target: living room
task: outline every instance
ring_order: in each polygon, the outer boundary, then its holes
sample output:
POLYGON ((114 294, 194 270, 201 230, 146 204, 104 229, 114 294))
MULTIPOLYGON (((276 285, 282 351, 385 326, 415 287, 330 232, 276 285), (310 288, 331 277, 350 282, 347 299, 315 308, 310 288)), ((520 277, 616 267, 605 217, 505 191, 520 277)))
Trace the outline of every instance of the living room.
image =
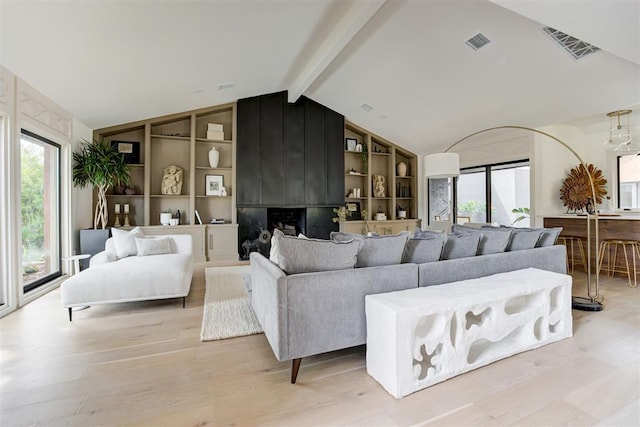
MULTIPOLYGON (((574 313, 574 338, 495 363, 395 402, 366 372, 363 347, 313 356, 303 362, 297 385, 288 384, 289 364, 276 361, 263 334, 208 343, 199 340, 207 268, 239 261, 219 260, 196 263, 185 311, 174 301, 110 304, 78 312, 70 323, 60 301, 60 283, 72 273, 68 258, 81 253, 80 230, 94 227, 94 188, 72 185, 72 155, 85 141, 137 122, 144 157, 146 138, 155 139, 153 124, 193 111, 195 129, 226 105, 234 106, 223 140, 231 140, 242 169, 241 131, 232 126, 243 100, 285 92, 284 109, 306 100, 345 117, 345 138, 364 136, 406 156, 413 185, 407 217, 425 229, 451 214, 432 203, 423 156, 444 151, 463 137, 487 128, 510 125, 532 128, 552 135, 602 171, 616 213, 638 216, 638 207, 619 205, 618 153, 604 147, 619 118, 637 144, 640 133, 640 69, 637 2, 623 1, 544 4, 505 1, 441 2, 370 1, 160 3, 90 2, 49 3, 0 1, 2 86, 2 159, 0 232, 2 268, 2 417, 8 425, 45 424, 177 425, 209 421, 214 424, 344 424, 397 425, 426 423, 465 424, 492 422, 612 424, 638 420, 637 296, 624 275, 600 277, 606 307, 601 313, 574 313), (60 193, 59 218, 58 278, 29 290, 24 285, 25 246, 21 227, 20 141, 22 129, 58 144, 60 155, 60 193), (595 52, 576 60, 542 30, 547 25, 599 47, 595 52), (491 42, 476 50, 464 42, 481 32, 491 42), (548 381, 558 390, 543 398, 543 387, 548 381), (612 398, 598 406, 602 389, 612 398), (620 117, 606 114, 621 110, 632 110, 620 117), (489 392, 490 397, 479 401, 476 394, 489 392)), ((545 219, 566 213, 559 191, 570 170, 581 162, 565 146, 539 133, 520 129, 502 129, 481 134, 456 146, 462 169, 526 160, 527 218, 531 227, 543 227, 545 219)), ((193 134, 192 152, 185 156, 188 192, 176 202, 183 215, 183 229, 199 226, 193 211, 199 211, 205 224, 220 213, 234 236, 242 218, 238 197, 244 175, 222 170, 229 196, 225 199, 205 195, 206 151, 193 134)), ((115 203, 132 210, 130 221, 149 227, 159 226, 163 198, 141 193, 146 184, 154 194, 162 176, 148 167, 140 169, 138 194, 108 197, 109 226, 114 225, 115 203)), ((343 196, 356 187, 365 187, 360 207, 367 210, 368 226, 381 226, 374 216, 381 209, 390 223, 402 221, 396 205, 404 203, 389 172, 390 198, 374 198, 365 179, 341 175, 343 196)), ((586 296, 588 277, 580 267, 574 269, 574 295, 586 296)), ((226 252, 241 255, 243 239, 231 239, 226 252)), ((232 152, 222 148, 220 162, 231 161, 232 152)), ((510 211, 524 206, 515 204, 508 207, 511 223, 520 215, 510 211)), ((471 222, 492 222, 485 196, 486 217, 471 222)), ((164 139, 183 130, 162 129, 164 139)), ((463 206, 451 198, 444 207, 463 206)), ((598 208, 610 212, 605 201, 598 208)))

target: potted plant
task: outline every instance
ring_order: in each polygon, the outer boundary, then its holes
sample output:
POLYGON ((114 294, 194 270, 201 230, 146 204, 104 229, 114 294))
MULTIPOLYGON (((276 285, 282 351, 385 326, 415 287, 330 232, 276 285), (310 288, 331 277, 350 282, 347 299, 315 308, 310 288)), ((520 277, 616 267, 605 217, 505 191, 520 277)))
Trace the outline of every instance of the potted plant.
POLYGON ((96 141, 92 143, 83 139, 80 151, 73 152, 73 181, 74 185, 81 188, 91 185, 97 188, 97 200, 94 217, 94 229, 106 229, 108 218, 106 192, 109 187, 120 185, 127 186, 130 182, 129 168, 122 155, 117 151, 117 147, 111 145, 107 142, 96 141))

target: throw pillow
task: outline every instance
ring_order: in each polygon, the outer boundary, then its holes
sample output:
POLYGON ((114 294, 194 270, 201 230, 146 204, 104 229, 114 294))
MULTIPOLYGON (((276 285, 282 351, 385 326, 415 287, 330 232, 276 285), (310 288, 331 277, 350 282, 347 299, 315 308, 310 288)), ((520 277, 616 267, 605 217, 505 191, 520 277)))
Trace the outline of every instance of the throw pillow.
POLYGON ((114 244, 116 252, 116 258, 119 259, 124 258, 129 256, 133 256, 137 254, 136 238, 143 238, 144 234, 138 226, 129 231, 112 227, 111 232, 114 240, 114 244))
POLYGON ((416 228, 414 232, 414 238, 428 238, 437 235, 446 234, 441 230, 423 230, 420 228, 416 228))
POLYGON ((484 255, 504 252, 510 242, 511 234, 511 230, 502 228, 488 227, 479 228, 463 225, 454 225, 452 227, 453 234, 477 233, 481 235, 477 255, 484 255))
POLYGON ((361 240, 355 239, 345 242, 336 242, 328 240, 310 239, 303 239, 285 235, 280 231, 276 229, 273 235, 277 242, 277 249, 280 268, 288 274, 350 269, 355 267, 358 253, 362 244, 361 240))
POLYGON ((364 267, 381 266, 401 263, 406 244, 409 237, 409 233, 405 231, 395 235, 369 236, 365 237, 357 234, 340 232, 332 232, 330 236, 331 240, 336 242, 343 241, 341 242, 357 239, 362 241, 362 247, 357 255, 357 262, 356 267, 360 268, 364 267))
POLYGON ((535 248, 542 235, 542 230, 540 229, 512 228, 511 233, 511 240, 509 245, 506 250, 511 251, 531 249, 535 248))
MULTIPOLYGON (((271 241, 270 255, 269 257, 270 261, 271 261, 277 265, 280 265, 278 255, 277 241, 275 238, 275 229, 274 231, 274 236, 272 236, 271 241)), ((304 234, 300 233, 299 233, 297 237, 297 238, 302 239, 308 239, 304 234)))
POLYGON ((479 233, 468 234, 452 235, 447 235, 447 240, 444 246, 442 257, 443 260, 462 258, 475 256, 477 252, 481 234, 479 233))
POLYGON ((163 237, 161 238, 136 238, 135 243, 137 247, 137 256, 144 256, 166 254, 171 254, 170 243, 170 237, 163 237))
POLYGON ((408 240, 402 262, 419 264, 438 261, 440 260, 445 243, 447 239, 446 234, 440 233, 436 233, 435 235, 423 238, 411 238, 408 240))
POLYGON ((554 228, 542 228, 542 234, 536 246, 537 247, 543 247, 552 246, 556 244, 558 237, 562 231, 564 227, 556 227, 554 228))

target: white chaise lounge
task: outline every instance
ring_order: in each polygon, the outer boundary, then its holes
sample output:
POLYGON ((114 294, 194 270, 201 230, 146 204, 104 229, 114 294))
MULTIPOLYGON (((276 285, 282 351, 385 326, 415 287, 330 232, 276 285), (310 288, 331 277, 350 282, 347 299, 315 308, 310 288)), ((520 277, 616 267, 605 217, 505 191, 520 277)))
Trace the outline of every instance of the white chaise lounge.
POLYGON ((113 229, 114 237, 108 239, 104 251, 92 257, 89 268, 67 279, 61 286, 62 305, 69 310, 69 320, 72 321, 72 308, 101 304, 171 298, 183 298, 183 309, 190 289, 193 272, 192 239, 190 235, 143 236, 139 230, 137 233, 120 230, 117 234, 113 229), (138 250, 134 249, 122 252, 122 242, 133 249, 138 242, 138 250), (118 246, 113 239, 120 240, 118 246))

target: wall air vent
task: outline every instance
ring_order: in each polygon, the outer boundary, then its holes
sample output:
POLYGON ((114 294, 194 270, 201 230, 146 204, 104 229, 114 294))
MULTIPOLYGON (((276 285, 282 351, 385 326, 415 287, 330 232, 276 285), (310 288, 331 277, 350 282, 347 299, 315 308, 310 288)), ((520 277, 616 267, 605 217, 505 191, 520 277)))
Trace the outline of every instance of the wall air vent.
POLYGON ((595 46, 580 40, 550 27, 544 27, 543 29, 552 39, 554 41, 567 52, 576 60, 580 59, 588 55, 599 51, 600 49, 595 46))
POLYGON ((491 42, 486 36, 481 33, 479 33, 474 36, 466 41, 465 43, 469 46, 476 51, 485 46, 491 42))
POLYGON ((367 112, 369 112, 373 110, 374 108, 371 106, 365 103, 360 106, 360 108, 367 112))

